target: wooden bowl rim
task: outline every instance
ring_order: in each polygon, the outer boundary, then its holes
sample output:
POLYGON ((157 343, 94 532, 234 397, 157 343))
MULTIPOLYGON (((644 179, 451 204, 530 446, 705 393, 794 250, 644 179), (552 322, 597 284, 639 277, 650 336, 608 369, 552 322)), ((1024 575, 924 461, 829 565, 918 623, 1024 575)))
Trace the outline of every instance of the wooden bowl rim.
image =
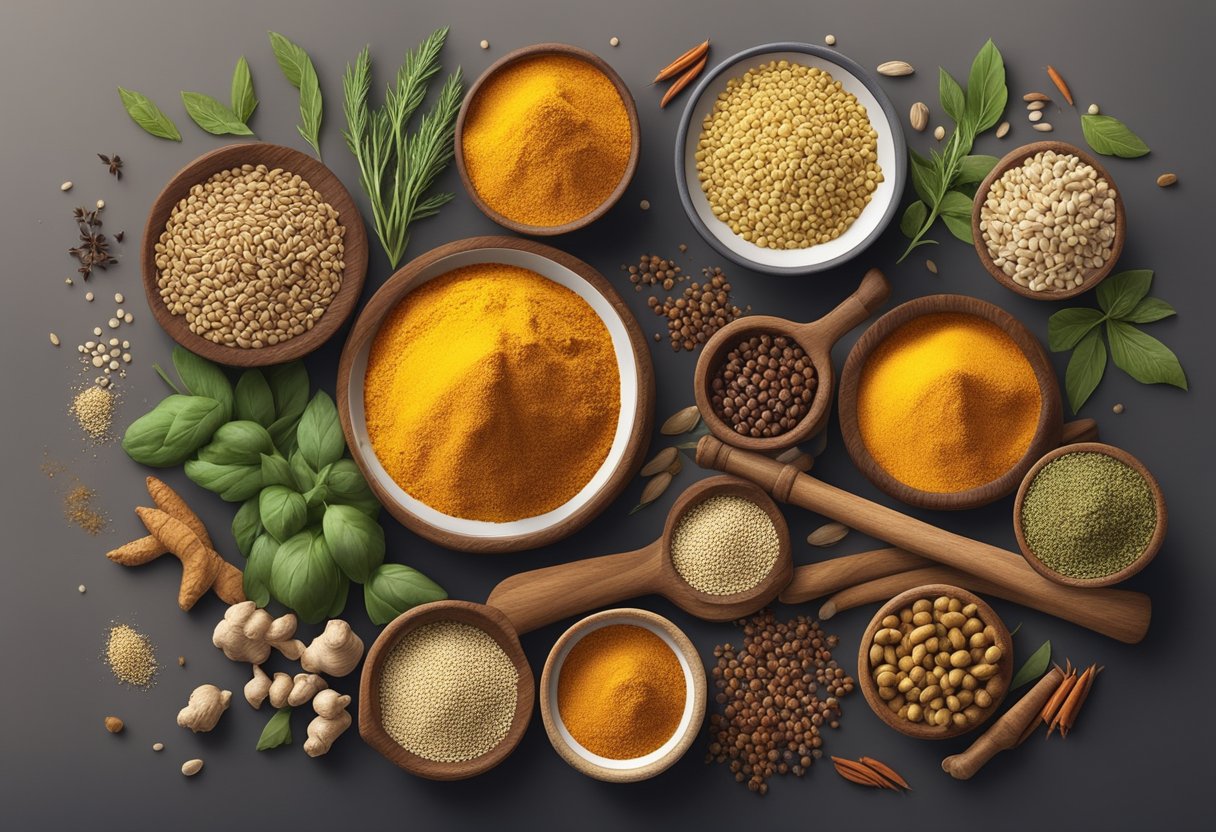
POLYGON ((875 614, 863 633, 859 648, 857 681, 863 696, 873 712, 886 724, 899 732, 916 739, 950 739, 971 732, 989 721, 998 711, 1008 691, 1013 672, 1012 638, 1005 624, 989 604, 976 594, 962 588, 947 584, 928 584, 904 591, 883 605, 875 614), (998 678, 1003 680, 1002 690, 993 700, 981 722, 960 729, 952 724, 943 728, 927 726, 923 723, 913 723, 892 712, 878 695, 877 686, 869 669, 869 647, 884 617, 898 612, 901 607, 925 598, 931 599, 941 595, 953 596, 965 604, 976 603, 981 621, 993 626, 997 636, 996 643, 1003 651, 998 678))
POLYGON ((445 600, 417 606, 398 616, 383 629, 368 651, 361 674, 358 711, 359 731, 365 742, 393 763, 411 773, 431 780, 456 780, 476 776, 500 764, 517 746, 529 724, 535 699, 535 679, 518 637, 507 617, 493 607, 462 601, 445 600), (518 672, 516 709, 509 731, 499 743, 481 756, 462 762, 445 762, 430 760, 408 751, 389 736, 382 723, 378 690, 384 663, 392 649, 405 635, 423 625, 443 621, 455 621, 477 627, 490 635, 509 657, 518 672))
POLYGON ((480 236, 454 241, 430 250, 407 262, 380 287, 360 312, 343 348, 339 362, 336 393, 340 420, 351 455, 378 499, 395 519, 427 540, 450 549, 480 553, 514 552, 547 545, 576 532, 606 509, 626 487, 643 464, 653 426, 655 390, 653 365, 642 330, 626 303, 607 280, 590 265, 565 252, 536 241, 503 236, 480 236), (355 356, 367 340, 374 338, 387 314, 422 282, 421 275, 433 264, 452 255, 475 250, 503 248, 534 253, 576 273, 605 298, 619 316, 627 332, 638 379, 638 400, 629 441, 617 468, 599 490, 565 520, 535 532, 494 537, 469 535, 438 528, 396 501, 377 481, 355 436, 350 415, 350 389, 355 356))
POLYGON ((561 42, 544 42, 518 48, 501 57, 484 70, 466 93, 457 117, 455 131, 455 160, 458 173, 468 195, 481 212, 496 223, 516 233, 533 236, 556 236, 586 227, 604 215, 617 203, 629 186, 636 171, 640 154, 640 124, 636 104, 628 87, 618 73, 601 57, 585 49, 561 42), (482 86, 504 68, 519 61, 545 55, 557 55, 578 59, 590 64, 605 75, 613 84, 621 98, 629 120, 631 135, 630 154, 621 178, 616 187, 600 205, 587 214, 559 226, 541 226, 526 224, 510 219, 486 203, 475 188, 468 173, 463 152, 463 135, 467 115, 482 86))
POLYGON ((1059 584, 1076 587, 1105 587, 1117 584, 1135 575, 1151 562, 1163 544, 1168 524, 1168 514, 1163 493, 1158 481, 1141 461, 1121 448, 1101 442, 1083 442, 1062 446, 1048 452, 1029 469, 1018 489, 1013 508, 1013 525, 1018 545, 1025 559, 1039 574, 1059 584), (1030 547, 1025 538, 1021 517, 1025 496, 1032 481, 1047 464, 1070 453, 1096 453, 1105 455, 1124 463, 1138 472, 1145 480, 1153 496, 1157 519, 1156 527, 1145 548, 1135 560, 1122 569, 1108 575, 1089 579, 1072 577, 1056 571, 1043 563, 1030 547))
POLYGON ((202 357, 228 366, 259 367, 283 363, 303 357, 323 345, 344 325, 353 312, 361 295, 368 267, 368 241, 362 216, 349 192, 335 174, 320 161, 290 147, 262 142, 246 142, 226 145, 200 155, 177 172, 161 190, 148 214, 141 243, 141 277, 145 295, 155 320, 174 341, 202 357), (344 227, 344 268, 341 286, 327 309, 311 330, 278 344, 257 349, 228 346, 215 343, 190 331, 184 316, 171 315, 159 294, 155 261, 155 246, 172 211, 194 185, 203 183, 215 174, 245 164, 265 164, 272 169, 278 167, 300 176, 338 212, 339 221, 344 227))
POLYGON ((564 631, 549 652, 541 675, 539 700, 543 725, 553 747, 566 763, 581 773, 603 781, 620 783, 635 782, 651 778, 668 769, 684 756, 699 735, 704 719, 707 697, 705 668, 699 653, 687 635, 669 619, 644 609, 625 607, 601 611, 582 618, 564 631), (691 690, 686 690, 686 701, 692 698, 693 716, 678 743, 658 760, 630 769, 608 768, 588 760, 571 747, 561 735, 556 724, 560 717, 556 703, 550 695, 550 683, 555 673, 561 672, 556 659, 567 645, 578 640, 599 627, 599 622, 612 618, 645 622, 665 632, 676 644, 689 666, 692 683, 691 690))
POLYGON ((968 295, 938 294, 920 297, 901 304, 880 317, 859 338, 846 359, 839 381, 838 410, 843 438, 850 457, 868 480, 885 493, 909 505, 936 510, 964 510, 987 505, 1013 492, 1026 472, 1042 454, 1059 444, 1063 429, 1062 401, 1054 371, 1042 346, 1031 332, 1008 312, 989 302, 968 295), (873 350, 897 329, 919 317, 940 313, 969 314, 992 322, 1013 339, 1028 361, 1036 377, 1041 400, 1037 427, 1026 451, 1016 464, 998 478, 982 485, 958 492, 928 492, 902 483, 880 466, 866 447, 858 425, 857 400, 862 372, 873 350))
POLYGON ((1110 274, 1122 253, 1126 236, 1126 213, 1121 191, 1105 166, 1093 156, 1076 146, 1063 141, 1047 140, 1030 143, 1014 149, 1001 158, 977 188, 972 210, 971 223, 973 242, 981 263, 989 274, 1002 285, 1021 296, 1040 301, 1060 301, 1075 297, 1093 288, 1110 274), (994 182, 1008 170, 1032 156, 1047 150, 1073 155, 1093 167, 1115 192, 1115 235, 1110 256, 1101 268, 1089 272, 1080 285, 1065 290, 1036 292, 1015 282, 996 266, 988 253, 980 228, 982 202, 994 182))

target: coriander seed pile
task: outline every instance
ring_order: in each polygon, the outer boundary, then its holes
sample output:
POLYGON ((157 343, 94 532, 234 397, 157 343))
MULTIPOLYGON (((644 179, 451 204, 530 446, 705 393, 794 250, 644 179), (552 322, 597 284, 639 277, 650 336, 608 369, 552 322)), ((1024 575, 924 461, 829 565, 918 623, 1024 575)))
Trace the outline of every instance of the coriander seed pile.
POLYGON ((89 385, 75 395, 70 408, 80 427, 87 437, 95 441, 102 441, 108 438, 115 406, 115 394, 107 388, 95 385, 89 385))
POLYGON ((732 495, 717 495, 708 498, 690 509, 681 517, 674 531, 671 546, 672 559, 678 574, 696 590, 713 595, 729 595, 748 590, 758 585, 772 570, 780 551, 780 537, 772 519, 764 509, 748 499, 732 495))
POLYGON ((765 333, 741 340, 731 350, 711 380, 711 405, 716 413, 740 435, 754 438, 779 436, 794 428, 809 411, 817 390, 817 380, 814 366, 800 345, 786 336, 765 333))
POLYGON ((129 624, 115 624, 108 630, 105 647, 104 658, 114 675, 119 681, 136 687, 145 688, 150 687, 158 668, 155 650, 150 639, 129 624))

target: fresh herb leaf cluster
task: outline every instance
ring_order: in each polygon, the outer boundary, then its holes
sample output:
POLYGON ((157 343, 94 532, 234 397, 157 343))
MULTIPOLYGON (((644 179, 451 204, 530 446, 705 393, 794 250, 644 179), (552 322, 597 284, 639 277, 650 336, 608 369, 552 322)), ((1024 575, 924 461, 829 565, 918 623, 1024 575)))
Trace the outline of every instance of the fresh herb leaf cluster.
POLYGON ((276 32, 269 32, 270 42, 276 58, 285 77, 299 92, 299 102, 301 122, 297 127, 298 132, 309 143, 320 158, 319 137, 323 114, 323 102, 315 67, 306 51, 284 36, 276 32))
MULTIPOLYGON (((186 112, 199 127, 214 135, 254 135, 247 123, 259 103, 254 94, 252 78, 247 60, 243 55, 237 62, 231 83, 230 106, 211 96, 199 92, 184 91, 179 94, 186 112)), ((126 110, 134 122, 151 135, 181 142, 181 134, 171 120, 149 99, 141 94, 119 87, 119 92, 126 110)))
POLYGON ((1074 414, 1086 402, 1103 377, 1107 363, 1107 350, 1101 334, 1103 323, 1114 364, 1143 384, 1167 383, 1185 390, 1189 387, 1185 374, 1175 354, 1159 340, 1142 332, 1134 325, 1154 322, 1177 314, 1171 305, 1159 299, 1147 296, 1153 277, 1152 270, 1131 270, 1109 277, 1097 286, 1096 293, 1100 309, 1081 307, 1064 309, 1050 316, 1048 330, 1048 344, 1053 352, 1073 350, 1065 375, 1065 388, 1074 414))
POLYGON ((1002 55, 990 38, 976 56, 971 67, 966 90, 943 68, 939 68, 939 95, 942 109, 957 125, 941 153, 931 149, 928 159, 909 148, 911 180, 919 199, 906 208, 900 224, 901 230, 911 241, 900 259, 900 263, 916 248, 937 242, 925 237, 939 216, 953 236, 972 244, 971 212, 975 189, 997 162, 996 157, 970 154, 976 137, 998 123, 1005 108, 1008 97, 1002 55))
POLYGON ((440 70, 438 56, 449 30, 442 28, 434 32, 417 48, 407 53, 394 84, 387 87, 383 106, 372 108, 368 101, 371 84, 371 61, 368 47, 361 52, 353 66, 348 64, 343 78, 346 144, 358 162, 361 186, 369 198, 377 235, 393 268, 401 261, 409 241, 408 227, 413 221, 434 215, 454 196, 449 193, 427 194, 434 181, 454 156, 455 122, 464 92, 460 69, 448 76, 431 111, 425 114, 413 134, 407 130, 410 119, 426 97, 428 80, 440 70))
POLYGON ((244 371, 234 387, 222 368, 178 346, 172 356, 181 384, 176 386, 160 371, 176 392, 131 424, 123 439, 123 448, 134 461, 159 468, 183 464, 190 480, 230 502, 241 502, 232 524, 233 538, 247 562, 244 572, 245 595, 262 608, 273 599, 294 610, 305 623, 338 616, 346 606, 350 580, 363 585, 365 605, 372 621, 382 625, 414 605, 447 598, 443 589, 415 569, 385 562, 385 535, 377 519, 381 507, 353 460, 345 456, 346 446, 334 400, 321 390, 309 397, 310 379, 301 362, 244 371))

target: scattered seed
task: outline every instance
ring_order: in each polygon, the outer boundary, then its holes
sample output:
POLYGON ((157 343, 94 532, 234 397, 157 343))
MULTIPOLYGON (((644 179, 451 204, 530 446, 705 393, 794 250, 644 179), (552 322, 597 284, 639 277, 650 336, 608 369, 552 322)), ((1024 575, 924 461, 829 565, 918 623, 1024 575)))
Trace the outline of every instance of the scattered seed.
POLYGON ((1044 122, 1039 122, 1032 125, 1034 130, 1041 132, 1053 132, 1053 127, 1050 123, 1044 122))
POLYGON ((92 333, 96 336, 100 336, 103 334, 103 330, 99 327, 95 327, 92 333))
POLYGON ((164 744, 160 742, 157 742, 152 745, 152 750, 155 752, 161 752, 164 748, 164 744))
POLYGON ((1087 113, 1091 115, 1097 115, 1101 112, 1099 106, 1095 103, 1089 105, 1087 109, 1087 113))
POLYGON ((686 253, 688 249, 687 245, 682 243, 678 245, 678 250, 682 253, 686 253))
POLYGON ((649 210, 651 206, 650 202, 646 199, 642 199, 639 203, 641 210, 645 211, 649 210))
POLYGON ((91 302, 94 300, 94 293, 91 291, 87 292, 85 297, 86 301, 91 302))
POLYGON ((679 461, 679 452, 677 448, 673 446, 664 449, 652 458, 640 471, 640 476, 649 477, 669 469, 674 464, 679 461))
POLYGON ((619 38, 615 36, 609 39, 610 46, 615 47, 619 46, 620 42, 619 38))
POLYGON ((824 41, 826 45, 831 46, 836 45, 837 41, 836 37, 831 34, 825 35, 824 41))
POLYGON ((71 287, 74 283, 73 279, 70 277, 66 278, 65 279, 65 284, 71 287))
POLYGON ((1038 101, 1047 102, 1051 101, 1050 97, 1040 92, 1029 92, 1022 97, 1025 102, 1031 102, 1038 101))
POLYGON ((113 317, 108 320, 108 326, 112 329, 118 328, 120 324, 119 318, 113 317))
POLYGON ((64 192, 71 190, 73 186, 73 182, 69 180, 70 181, 65 181, 60 185, 60 190, 64 192))
POLYGON ((86 593, 86 587, 84 584, 80 584, 78 588, 78 592, 82 594, 86 593))
POLYGON ((1124 405, 1121 403, 1117 403, 1113 406, 1112 411, 1116 414, 1122 414, 1124 411, 1124 405))
POLYGON ((998 127, 995 132, 996 138, 1000 139, 1005 137, 1008 133, 1010 129, 1010 123, 1007 121, 1003 121, 998 127))
POLYGON ((182 667, 184 667, 186 663, 186 660, 184 656, 179 656, 178 659, 178 665, 182 667))
POLYGON ((480 48, 484 50, 489 49, 490 45, 489 41, 485 39, 480 41, 480 48))
POLYGON ((1036 111, 1044 109, 1046 106, 1046 101, 1031 101, 1026 106, 1027 111, 1036 111))
POLYGON ((132 313, 127 312, 123 317, 123 322, 129 324, 133 322, 133 317, 132 313))
POLYGON ((120 292, 114 294, 114 300, 116 304, 120 304, 124 302, 125 299, 123 294, 120 292))
POLYGON ((97 199, 96 205, 97 209, 102 209, 106 206, 104 200, 99 199, 98 201, 97 199))
POLYGON ((681 435, 689 432, 696 428, 700 421, 700 414, 696 405, 690 405, 669 417, 660 428, 660 432, 664 435, 681 435))
POLYGON ((203 769, 204 761, 200 759, 193 759, 184 763, 181 768, 181 771, 184 776, 191 777, 196 775, 203 769))
POLYGON ((1166 173, 1159 176, 1156 181, 1157 185, 1162 188, 1169 187, 1177 183, 1178 177, 1172 173, 1166 173))
POLYGON ((945 136, 945 128, 940 125, 935 128, 933 135, 935 139, 939 141, 943 140, 945 136))
POLYGON ((882 75, 892 77, 906 76, 914 73, 914 68, 906 61, 895 60, 884 62, 877 67, 877 72, 882 75))
POLYGON ((850 532, 850 528, 839 522, 830 522, 819 527, 810 534, 807 539, 808 544, 818 547, 829 547, 839 542, 850 532))
POLYGON ((1038 122, 1043 118, 1043 112, 1036 110, 1028 113, 1028 118, 1031 123, 1038 122))
POLYGON ((923 102, 917 101, 911 107, 909 117, 910 124, 915 131, 922 132, 927 128, 929 117, 929 107, 923 102))
POLYGON ((107 716, 104 720, 104 726, 107 731, 113 734, 117 734, 122 732, 124 728, 124 724, 123 720, 115 716, 107 716))
POLYGON ((52 345, 58 347, 61 342, 59 336, 53 332, 49 332, 49 338, 52 345))
POLYGON ((925 262, 926 267, 929 272, 935 275, 938 274, 938 269, 937 264, 932 260, 928 258, 925 262))

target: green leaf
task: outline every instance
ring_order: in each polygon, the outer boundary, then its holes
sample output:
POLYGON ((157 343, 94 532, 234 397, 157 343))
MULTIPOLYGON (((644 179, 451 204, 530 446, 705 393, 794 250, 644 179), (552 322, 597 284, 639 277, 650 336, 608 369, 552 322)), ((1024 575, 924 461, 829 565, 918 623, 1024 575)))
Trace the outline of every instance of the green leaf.
POLYGON ((908 205, 901 219, 900 226, 901 233, 910 239, 914 238, 924 224, 928 216, 928 208, 922 200, 916 200, 908 205))
POLYGON ((1047 670, 1051 655, 1051 641, 1046 641, 1032 654, 1015 674, 1010 683, 1009 691, 1014 690, 1042 676, 1047 670))
POLYGON ((292 743, 292 735, 290 721, 293 708, 289 707, 283 707, 278 710, 267 723, 260 736, 256 746, 256 751, 263 751, 268 750, 292 743))
POLYGON ((954 186, 980 183, 991 171, 999 161, 997 157, 986 155, 967 155, 961 159, 958 172, 954 179, 954 186))
POLYGON ((370 620, 377 625, 384 625, 411 608, 422 604, 447 599, 447 593, 438 585, 416 570, 400 564, 386 563, 374 570, 364 587, 365 604, 370 620))
POLYGON ((320 158, 319 137, 323 114, 322 97, 316 72, 310 60, 305 67, 301 81, 299 99, 301 122, 297 127, 299 134, 309 143, 320 158))
POLYGON ((322 508, 329 496, 328 479, 333 464, 326 466, 317 473, 311 488, 304 492, 303 496, 310 511, 315 508, 322 508))
POLYGON ((297 440, 300 454, 314 472, 342 458, 346 446, 336 407, 332 399, 323 391, 318 391, 305 409, 297 431, 297 440))
POLYGON ((231 83, 230 101, 232 113, 243 123, 247 123, 259 103, 254 94, 253 83, 249 66, 245 57, 241 55, 235 67, 231 83))
POLYGON ((298 487, 288 461, 277 453, 271 455, 261 454, 261 471, 263 486, 280 485, 294 489, 298 487))
POLYGON ((138 92, 119 87, 117 88, 126 111, 134 123, 153 136, 178 142, 182 140, 181 134, 174 124, 151 99, 138 92))
POLYGON ((1085 335, 1105 319, 1105 315, 1097 309, 1081 307, 1063 309, 1053 314, 1048 320, 1048 344, 1051 352, 1061 352, 1075 347, 1085 335))
POLYGON ((953 235, 960 240, 969 244, 973 244, 971 221, 972 217, 972 200, 962 193, 953 190, 947 192, 943 198, 939 211, 944 223, 953 235))
POLYGON ((213 398, 201 396, 187 396, 174 394, 161 401, 152 411, 133 422, 125 432, 121 446, 131 459, 141 464, 156 467, 171 467, 183 463, 200 447, 207 442, 227 418, 221 404, 213 398))
POLYGON ((276 420, 287 419, 298 419, 308 405, 310 384, 308 373, 301 361, 295 361, 289 363, 265 368, 263 372, 273 396, 276 420))
POLYGON ((966 115, 966 100, 962 89, 955 79, 943 68, 939 68, 939 97, 943 109, 956 124, 962 123, 966 115))
POLYGON ((254 542, 263 531, 259 511, 258 500, 252 498, 245 501, 237 512, 233 519, 231 528, 233 537, 240 552, 247 559, 250 555, 254 542))
POLYGON ((236 419, 252 421, 269 428, 276 419, 273 395, 269 385, 262 372, 257 369, 249 369, 242 373, 235 388, 234 399, 234 415, 236 419))
POLYGON ((1173 316, 1177 313, 1171 304, 1157 298, 1149 297, 1141 300, 1131 312, 1121 317, 1123 321, 1134 323, 1149 323, 1173 316))
POLYGON ((243 420, 227 422, 216 430, 210 442, 199 450, 198 457, 201 461, 222 465, 232 465, 253 466, 261 469, 261 456, 275 452, 268 431, 256 422, 243 420))
POLYGON ((284 36, 273 31, 268 33, 271 45, 277 61, 284 75, 291 84, 298 89, 301 84, 304 65, 311 63, 307 53, 301 48, 284 36))
POLYGON ((385 538, 383 529, 379 524, 357 509, 347 505, 331 504, 326 508, 323 520, 323 532, 331 554, 341 570, 352 582, 365 583, 370 577, 372 572, 383 563, 385 552, 385 538))
POLYGON ((909 148, 910 163, 909 168, 913 185, 917 194, 926 205, 935 205, 940 197, 939 188, 939 172, 934 163, 909 148))
POLYGON ((183 384, 191 395, 210 397, 223 405, 225 422, 232 418, 234 395, 232 387, 226 375, 220 367, 180 346, 175 346, 172 353, 173 364, 183 384))
POLYGON ((209 133, 216 135, 253 135, 251 130, 224 104, 211 96, 196 92, 182 91, 181 98, 187 113, 196 124, 209 133))
POLYGON ((339 617, 345 608, 349 593, 350 581, 343 579, 338 581, 336 593, 326 616, 328 618, 335 618, 339 617))
POLYGON ((1138 381, 1146 384, 1163 383, 1187 390, 1188 384, 1185 374, 1175 354, 1159 340, 1122 321, 1108 320, 1106 324, 1112 359, 1116 365, 1138 381))
POLYGON ((259 516, 263 527, 277 540, 283 542, 303 529, 307 518, 307 507, 303 496, 291 489, 281 485, 271 485, 263 488, 259 494, 258 503, 259 516))
POLYGON ((289 465, 297 490, 301 493, 305 493, 315 485, 317 475, 298 449, 289 457, 289 465))
POLYGON ((380 504, 353 459, 344 458, 332 464, 326 483, 329 493, 327 498, 330 502, 353 506, 374 519, 379 515, 380 504))
POLYGON ((1065 373, 1065 386, 1071 409, 1076 414, 1096 388, 1104 375, 1107 358, 1106 349, 1099 330, 1093 329, 1079 341, 1070 359, 1065 373))
POLYGON ((1087 142, 1094 151, 1102 155, 1115 156, 1125 158, 1137 158, 1149 154, 1150 148, 1124 124, 1116 118, 1106 115, 1086 115, 1081 116, 1082 131, 1087 142))
POLYGON ((300 619, 306 623, 317 623, 324 619, 330 609, 339 590, 339 582, 345 580, 331 556, 323 536, 306 529, 281 544, 274 558, 270 584, 273 597, 296 612, 300 619))
POLYGON ((264 607, 269 603, 271 574, 275 558, 280 544, 268 533, 262 533, 254 540, 243 575, 243 587, 247 598, 254 601, 256 606, 260 608, 264 607))
POLYGON ((996 125, 999 121, 1007 104, 1008 95, 1005 69, 1001 53, 990 38, 975 57, 969 74, 966 95, 967 115, 973 129, 972 134, 977 135, 996 125))
POLYGON ((219 495, 223 500, 230 502, 242 502, 256 495, 262 488, 260 465, 220 464, 195 459, 185 461, 184 470, 188 478, 196 484, 219 495))
POLYGON ((1153 277, 1153 271, 1144 269, 1126 271, 1109 277, 1097 286, 1096 295, 1100 307, 1110 318, 1121 319, 1131 312, 1148 293, 1153 277))

